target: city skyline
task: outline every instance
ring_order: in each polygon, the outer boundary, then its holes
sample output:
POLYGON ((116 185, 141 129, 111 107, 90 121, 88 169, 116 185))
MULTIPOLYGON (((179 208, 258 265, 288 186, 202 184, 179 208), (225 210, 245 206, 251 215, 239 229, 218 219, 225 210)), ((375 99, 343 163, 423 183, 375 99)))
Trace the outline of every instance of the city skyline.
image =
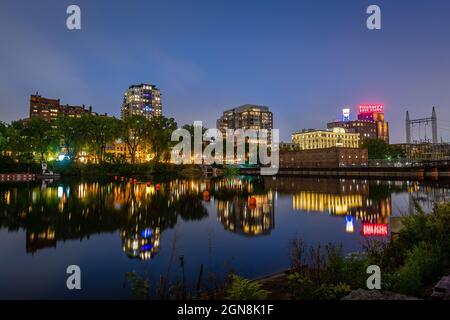
POLYGON ((27 117, 29 95, 37 91, 46 97, 57 97, 69 104, 85 103, 101 114, 106 113, 119 118, 123 94, 132 83, 152 83, 161 89, 164 101, 164 115, 175 118, 180 126, 200 119, 209 127, 214 127, 216 119, 226 110, 247 103, 269 106, 274 115, 274 128, 281 128, 280 140, 289 141, 291 133, 304 128, 325 128, 325 123, 338 119, 342 108, 351 107, 354 117, 358 104, 379 103, 386 106, 386 118, 391 124, 391 143, 405 142, 405 110, 415 118, 427 117, 433 105, 442 122, 438 124, 438 137, 448 142, 450 138, 450 95, 446 94, 449 83, 450 62, 446 54, 450 46, 444 39, 450 23, 445 14, 450 4, 439 0, 431 7, 417 1, 377 2, 382 11, 382 31, 369 31, 365 26, 367 2, 361 1, 338 3, 327 1, 299 3, 288 1, 277 3, 262 1, 237 2, 203 1, 192 3, 149 3, 138 1, 132 3, 99 1, 95 3, 78 1, 83 17, 82 31, 68 31, 65 27, 67 2, 42 1, 37 4, 23 1, 0 4, 0 38, 9 45, 0 48, 0 109, 4 123, 27 117), (159 12, 149 18, 145 12, 159 12))

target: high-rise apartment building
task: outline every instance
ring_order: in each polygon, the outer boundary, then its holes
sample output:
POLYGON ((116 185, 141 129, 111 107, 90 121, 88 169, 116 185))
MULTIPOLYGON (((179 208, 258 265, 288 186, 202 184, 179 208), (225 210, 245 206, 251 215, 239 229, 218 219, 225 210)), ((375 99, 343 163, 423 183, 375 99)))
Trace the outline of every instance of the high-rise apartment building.
POLYGON ((160 91, 156 86, 149 84, 139 84, 130 86, 124 95, 123 102, 121 110, 121 116, 123 120, 132 115, 141 115, 149 118, 162 115, 162 108, 161 95, 160 91))
POLYGON ((68 105, 69 104, 63 105, 60 104, 60 99, 51 99, 43 97, 37 93, 30 96, 30 108, 29 117, 32 118, 37 117, 49 121, 55 120, 58 116, 80 117, 84 114, 89 113, 94 114, 90 105, 87 109, 85 105, 78 106, 68 105))
POLYGON ((240 129, 244 130, 251 129, 257 130, 264 129, 268 130, 268 141, 271 142, 271 134, 273 127, 273 115, 271 111, 269 111, 269 107, 256 105, 247 104, 239 107, 224 111, 222 116, 217 121, 216 126, 225 134, 227 129, 231 129, 235 130, 240 129))

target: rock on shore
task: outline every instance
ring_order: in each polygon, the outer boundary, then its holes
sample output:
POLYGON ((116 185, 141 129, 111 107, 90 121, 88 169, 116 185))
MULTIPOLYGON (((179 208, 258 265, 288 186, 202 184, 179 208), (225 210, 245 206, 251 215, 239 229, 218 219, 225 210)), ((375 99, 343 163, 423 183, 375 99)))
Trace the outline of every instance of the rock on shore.
POLYGON ((388 291, 370 290, 358 289, 353 291, 348 295, 341 299, 343 300, 421 300, 418 298, 404 295, 388 291))

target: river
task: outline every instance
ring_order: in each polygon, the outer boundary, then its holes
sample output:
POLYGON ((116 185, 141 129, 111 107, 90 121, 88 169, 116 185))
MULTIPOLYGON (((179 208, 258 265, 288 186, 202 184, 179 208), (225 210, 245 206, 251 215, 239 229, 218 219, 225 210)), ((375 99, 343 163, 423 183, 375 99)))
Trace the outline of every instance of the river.
POLYGON ((450 184, 446 182, 391 181, 273 177, 239 177, 200 180, 166 179, 117 179, 69 179, 24 183, 0 183, 0 298, 5 299, 54 299, 105 299, 130 298, 130 285, 126 274, 133 271, 150 279, 151 290, 161 275, 173 281, 179 280, 183 274, 180 264, 180 256, 184 261, 184 275, 188 286, 196 285, 201 264, 203 268, 202 282, 207 286, 220 281, 228 272, 233 271, 244 277, 254 278, 284 270, 290 266, 289 242, 300 237, 306 245, 328 244, 342 245, 345 253, 360 250, 368 238, 389 239, 394 218, 415 211, 415 202, 429 212, 436 203, 450 200, 450 184), (68 290, 66 286, 66 268, 70 265, 79 265, 82 276, 82 290, 68 290))

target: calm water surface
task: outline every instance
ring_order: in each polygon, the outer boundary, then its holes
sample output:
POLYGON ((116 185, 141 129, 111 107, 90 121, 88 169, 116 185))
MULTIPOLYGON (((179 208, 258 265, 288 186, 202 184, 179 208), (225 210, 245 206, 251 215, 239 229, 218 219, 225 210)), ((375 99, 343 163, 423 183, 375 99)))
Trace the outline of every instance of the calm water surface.
POLYGON ((162 274, 174 279, 181 277, 179 257, 184 256, 187 283, 195 283, 201 264, 205 275, 211 271, 218 279, 231 270, 243 276, 252 278, 284 270, 289 266, 289 240, 299 236, 308 245, 331 243, 342 244, 345 252, 360 250, 366 238, 374 236, 389 239, 392 218, 414 211, 414 199, 429 211, 435 203, 450 200, 450 185, 444 182, 352 180, 302 178, 262 178, 240 177, 231 179, 154 181, 140 180, 134 183, 118 181, 66 180, 30 183, 0 184, 0 298, 130 298, 130 289, 126 279, 127 272, 134 271, 156 279, 162 274), (70 291, 66 289, 66 267, 72 264, 80 265, 82 272, 82 291, 70 291))

